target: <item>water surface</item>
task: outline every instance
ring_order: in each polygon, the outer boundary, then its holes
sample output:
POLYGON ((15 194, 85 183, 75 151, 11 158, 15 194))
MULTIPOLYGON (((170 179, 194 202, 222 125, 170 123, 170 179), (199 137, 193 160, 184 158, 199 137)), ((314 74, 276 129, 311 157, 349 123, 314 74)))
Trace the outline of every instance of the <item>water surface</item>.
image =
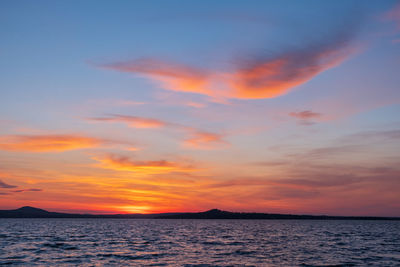
POLYGON ((34 266, 63 266, 101 266, 105 265, 126 266, 298 266, 400 266, 400 221, 339 221, 297 220, 174 220, 136 219, 0 219, 0 265, 7 264, 34 266))

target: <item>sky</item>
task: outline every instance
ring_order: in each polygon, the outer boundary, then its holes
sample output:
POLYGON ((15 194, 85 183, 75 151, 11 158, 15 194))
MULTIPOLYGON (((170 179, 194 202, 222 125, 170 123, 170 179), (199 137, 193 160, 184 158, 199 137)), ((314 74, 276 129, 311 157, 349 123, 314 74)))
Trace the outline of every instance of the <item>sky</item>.
POLYGON ((400 216, 400 1, 292 1, 43 1, 3 0, 0 6, 0 209, 12 209, 27 205, 60 212, 121 213, 196 212, 215 208, 232 211, 306 214, 400 216))

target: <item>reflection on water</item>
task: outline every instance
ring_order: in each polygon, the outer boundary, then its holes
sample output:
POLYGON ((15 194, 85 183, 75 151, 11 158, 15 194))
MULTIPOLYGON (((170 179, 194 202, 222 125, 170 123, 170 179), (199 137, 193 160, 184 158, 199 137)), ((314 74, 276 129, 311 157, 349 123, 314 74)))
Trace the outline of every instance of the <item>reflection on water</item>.
POLYGON ((100 266, 105 265, 125 266, 129 265, 146 266, 314 266, 329 265, 362 266, 368 265, 379 266, 400 266, 400 221, 308 221, 256 220, 252 221, 240 220, 155 220, 84 219, 0 219, 0 265, 4 264, 49 266, 60 265, 100 266))

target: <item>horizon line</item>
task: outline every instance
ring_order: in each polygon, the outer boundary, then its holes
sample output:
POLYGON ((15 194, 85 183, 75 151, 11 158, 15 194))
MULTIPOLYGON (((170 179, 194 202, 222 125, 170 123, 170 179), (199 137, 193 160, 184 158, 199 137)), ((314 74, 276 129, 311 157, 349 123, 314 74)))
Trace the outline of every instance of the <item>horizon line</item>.
POLYGON ((253 214, 262 215, 271 215, 294 216, 307 216, 311 217, 344 218, 381 218, 400 219, 400 216, 387 216, 365 215, 338 215, 316 214, 309 214, 287 213, 276 213, 260 212, 238 211, 231 211, 223 210, 216 208, 211 209, 203 211, 195 211, 197 212, 189 211, 166 212, 146 213, 97 213, 99 214, 91 213, 76 213, 53 211, 48 211, 47 209, 39 208, 31 206, 22 206, 15 209, 1 209, 0 212, 15 211, 21 210, 25 208, 40 210, 50 213, 55 213, 68 215, 97 216, 116 216, 120 215, 124 216, 135 215, 150 215, 172 215, 195 214, 201 214, 214 211, 217 212, 234 214, 247 215, 253 214))

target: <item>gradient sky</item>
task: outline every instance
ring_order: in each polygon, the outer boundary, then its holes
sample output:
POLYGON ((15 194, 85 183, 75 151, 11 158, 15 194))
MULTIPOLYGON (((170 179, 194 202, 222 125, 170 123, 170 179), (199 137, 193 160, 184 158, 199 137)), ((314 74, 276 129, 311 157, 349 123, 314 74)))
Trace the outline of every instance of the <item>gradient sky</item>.
POLYGON ((29 205, 53 211, 107 213, 143 213, 181 211, 201 211, 213 208, 235 211, 245 211, 311 214, 400 216, 400 2, 392 1, 85 1, 20 1, 2 0, 0 8, 0 209, 11 209, 29 205))

